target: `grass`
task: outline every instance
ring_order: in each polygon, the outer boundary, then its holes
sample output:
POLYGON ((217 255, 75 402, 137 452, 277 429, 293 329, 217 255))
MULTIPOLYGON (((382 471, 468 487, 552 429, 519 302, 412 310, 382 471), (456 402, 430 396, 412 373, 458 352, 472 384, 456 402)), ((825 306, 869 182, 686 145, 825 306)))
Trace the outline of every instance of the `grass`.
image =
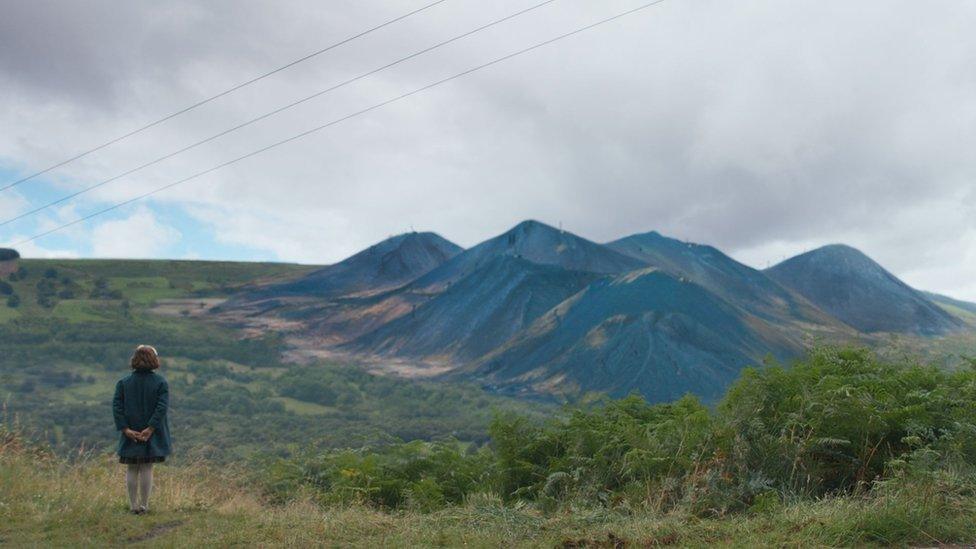
POLYGON ((966 322, 972 325, 976 325, 976 313, 950 304, 941 303, 938 305, 951 314, 956 316, 966 322))
POLYGON ((148 306, 161 299, 169 299, 185 297, 188 291, 209 286, 208 284, 198 282, 192 283, 185 288, 171 287, 170 279, 160 276, 144 276, 142 277, 113 277, 108 279, 110 289, 122 291, 133 304, 148 306))
POLYGON ((325 415, 334 412, 335 409, 315 403, 303 401, 288 397, 276 397, 274 400, 282 403, 287 411, 297 414, 306 416, 325 415))
POLYGON ((320 267, 282 263, 231 262, 223 261, 155 260, 74 259, 59 260, 25 259, 19 262, 28 269, 42 269, 53 268, 90 276, 112 278, 136 278, 157 277, 174 282, 178 287, 184 284, 205 282, 215 286, 241 284, 263 279, 300 275, 320 267))
POLYGON ((18 318, 21 316, 20 313, 17 309, 10 308, 5 305, 5 299, 0 302, 0 323, 7 322, 18 318))
POLYGON ((104 304, 98 301, 83 299, 74 299, 57 302, 52 312, 53 316, 64 319, 72 323, 103 322, 107 322, 111 320, 111 316, 104 311, 104 304))
POLYGON ((95 278, 105 278, 108 282, 108 289, 120 291, 134 307, 148 307, 161 299, 192 297, 201 292, 211 296, 225 296, 236 287, 258 281, 294 278, 319 267, 278 263, 147 260, 70 260, 24 259, 19 262, 28 274, 27 280, 10 281, 21 301, 17 310, 7 306, 5 295, 0 302, 0 324, 19 318, 49 317, 63 319, 76 323, 107 321, 119 315, 120 300, 90 300, 87 296, 93 290, 95 278), (66 277, 77 284, 76 298, 57 298, 54 308, 43 308, 37 302, 37 290, 35 285, 45 271, 53 268, 57 273, 57 282, 66 277))
POLYGON ((690 547, 713 545, 744 547, 771 546, 867 546, 960 543, 976 541, 976 496, 956 497, 944 492, 938 482, 871 496, 852 496, 776 506, 759 511, 708 520, 677 514, 663 515, 634 511, 629 513, 590 508, 564 508, 547 514, 530 506, 507 506, 491 496, 472 496, 465 504, 430 513, 407 511, 391 513, 356 505, 322 507, 300 493, 283 505, 269 504, 244 472, 232 469, 213 470, 204 463, 156 466, 151 514, 144 516, 128 515, 124 489, 124 468, 107 455, 89 456, 70 462, 22 444, 19 439, 0 429, 0 546, 111 546, 132 544, 159 547, 230 546, 326 546, 611 547, 668 545, 690 547))

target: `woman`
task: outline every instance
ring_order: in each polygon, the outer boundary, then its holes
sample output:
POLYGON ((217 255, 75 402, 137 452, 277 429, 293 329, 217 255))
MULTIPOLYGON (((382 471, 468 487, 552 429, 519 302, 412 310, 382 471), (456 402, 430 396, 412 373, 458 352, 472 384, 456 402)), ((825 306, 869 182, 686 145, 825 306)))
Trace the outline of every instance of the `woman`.
POLYGON ((113 411, 116 428, 121 432, 118 450, 120 463, 127 465, 126 481, 131 513, 144 515, 148 510, 148 503, 152 488, 152 464, 163 462, 171 452, 168 419, 168 385, 165 379, 154 371, 160 367, 158 353, 152 346, 140 345, 131 358, 130 365, 133 371, 117 383, 113 403, 113 411))

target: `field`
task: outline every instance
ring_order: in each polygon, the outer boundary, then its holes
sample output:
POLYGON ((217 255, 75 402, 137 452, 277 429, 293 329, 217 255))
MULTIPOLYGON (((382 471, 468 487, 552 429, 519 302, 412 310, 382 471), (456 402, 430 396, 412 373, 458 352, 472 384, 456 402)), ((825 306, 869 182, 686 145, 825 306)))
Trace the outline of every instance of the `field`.
POLYGON ((179 427, 176 442, 182 456, 203 456, 224 462, 251 459, 263 454, 286 455, 301 449, 357 445, 384 441, 453 437, 467 441, 483 441, 494 409, 543 410, 547 407, 487 395, 476 387, 403 381, 371 375, 356 365, 322 362, 298 366, 281 362, 282 343, 274 336, 242 338, 241 333, 201 320, 192 310, 163 316, 150 311, 161 300, 184 300, 188 303, 216 301, 255 281, 298 276, 314 267, 296 265, 178 261, 24 260, 19 274, 8 281, 12 293, 0 301, 0 402, 9 421, 64 453, 82 447, 108 449, 117 437, 110 420, 109 405, 115 381, 127 373, 127 359, 136 343, 156 344, 164 358, 164 372, 174 392, 172 419, 179 427), (8 301, 15 296, 18 303, 12 307, 8 301))

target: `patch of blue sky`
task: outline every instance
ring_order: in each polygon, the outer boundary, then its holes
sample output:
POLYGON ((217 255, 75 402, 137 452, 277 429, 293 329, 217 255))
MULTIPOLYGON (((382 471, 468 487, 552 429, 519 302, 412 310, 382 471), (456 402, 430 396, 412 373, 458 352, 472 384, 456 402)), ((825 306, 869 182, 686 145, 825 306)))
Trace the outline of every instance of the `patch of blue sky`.
MULTIPOLYGON (((127 205, 71 227, 45 236, 33 243, 37 247, 49 250, 63 250, 82 257, 94 257, 91 228, 107 222, 127 219, 140 208, 146 208, 152 212, 157 222, 173 228, 182 236, 159 251, 160 258, 244 261, 262 261, 275 260, 272 251, 221 241, 212 225, 188 213, 179 203, 152 198, 127 205)), ((107 201, 96 201, 84 196, 28 216, 0 228, 0 243, 7 245, 101 210, 113 204, 107 201), (59 210, 69 212, 58 216, 59 210), (70 204, 71 210, 65 210, 70 204)), ((45 176, 39 176, 0 193, 0 208, 5 220, 58 199, 71 192, 45 176)), ((0 188, 30 173, 0 164, 0 188)))

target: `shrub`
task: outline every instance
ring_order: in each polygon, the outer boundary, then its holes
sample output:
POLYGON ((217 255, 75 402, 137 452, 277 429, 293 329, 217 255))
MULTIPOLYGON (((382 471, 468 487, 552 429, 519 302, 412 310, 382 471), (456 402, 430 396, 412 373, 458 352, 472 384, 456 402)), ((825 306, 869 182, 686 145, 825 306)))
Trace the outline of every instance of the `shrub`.
POLYGON ((415 441, 408 443, 400 443, 376 449, 337 451, 303 459, 278 461, 271 467, 267 485, 275 499, 286 499, 302 486, 311 487, 322 503, 366 503, 389 509, 405 507, 431 511, 447 504, 461 504, 466 496, 491 485, 492 461, 490 453, 483 451, 470 453, 465 451, 463 445, 455 441, 430 443, 415 441))
POLYGON ((883 363, 866 350, 821 349, 788 370, 780 367, 744 371, 740 380, 730 389, 719 410, 738 471, 761 471, 782 491, 816 495, 865 487, 882 476, 893 460, 902 460, 920 448, 932 449, 947 459, 949 449, 970 463, 976 458, 974 430, 976 426, 976 377, 970 371, 947 373, 932 367, 883 363))
POLYGON ((91 299, 112 300, 122 299, 123 297, 121 290, 111 290, 109 287, 109 282, 107 278, 103 277, 99 277, 95 279, 93 288, 89 296, 91 299))
POLYGON ((334 406, 338 397, 338 393, 328 385, 322 382, 314 380, 306 381, 299 378, 292 378, 284 381, 279 390, 281 395, 293 398, 307 402, 315 403, 326 406, 334 406))
MULTIPOLYGON (((569 411, 563 418, 541 423, 519 415, 499 415, 490 426, 491 445, 470 455, 451 445, 395 444, 377 451, 331 453, 291 464, 290 482, 310 487, 325 501, 356 499, 390 508, 412 505, 428 508, 455 503, 472 493, 496 494, 506 501, 533 501, 546 511, 563 505, 644 508, 667 511, 680 508, 697 515, 718 516, 737 511, 767 513, 785 502, 893 488, 905 479, 965 470, 971 481, 976 464, 976 367, 948 373, 925 365, 885 363, 866 350, 824 348, 786 369, 778 365, 744 371, 714 411, 690 396, 671 403, 652 405, 635 396, 569 411)), ((313 395, 322 389, 304 378, 313 395)))

